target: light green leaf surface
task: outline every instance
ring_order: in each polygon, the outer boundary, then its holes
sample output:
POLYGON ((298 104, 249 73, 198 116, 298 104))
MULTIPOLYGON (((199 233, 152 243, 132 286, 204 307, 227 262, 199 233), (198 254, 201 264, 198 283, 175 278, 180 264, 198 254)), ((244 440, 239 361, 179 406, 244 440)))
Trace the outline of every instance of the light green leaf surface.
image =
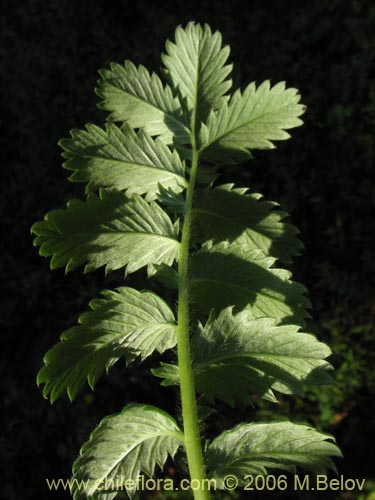
POLYGON ((147 199, 155 199, 159 193, 159 184, 176 194, 186 188, 187 182, 184 176, 184 166, 176 152, 172 153, 168 147, 159 140, 153 140, 147 133, 142 130, 137 134, 125 123, 120 130, 114 123, 109 123, 104 130, 92 124, 86 125, 86 130, 71 130, 71 139, 62 139, 59 143, 64 150, 63 156, 68 160, 64 163, 64 168, 74 171, 69 180, 83 182, 89 181, 88 189, 107 188, 121 190, 127 190, 127 194, 148 194, 147 199))
POLYGON ((150 136, 159 135, 164 142, 170 143, 174 139, 183 144, 189 143, 189 132, 179 100, 173 94, 171 88, 167 85, 163 85, 159 77, 154 73, 150 74, 147 69, 142 66, 137 67, 129 61, 125 61, 124 65, 112 63, 109 70, 105 69, 99 71, 101 78, 98 82, 97 94, 102 100, 98 106, 112 113, 107 117, 111 121, 125 121, 133 128, 143 128, 150 136))
POLYGON ((297 467, 320 474, 326 473, 327 469, 336 470, 332 457, 342 457, 338 447, 334 444, 331 436, 318 432, 309 426, 287 422, 278 422, 276 423, 259 423, 241 424, 217 437, 208 448, 206 456, 208 473, 209 477, 216 479, 218 487, 224 488, 223 480, 227 474, 236 476, 241 486, 246 484, 245 475, 266 475, 275 469, 283 470, 295 473, 297 467))
POLYGON ((235 162, 251 157, 250 150, 257 149, 266 149, 275 148, 273 141, 284 140, 291 136, 285 130, 300 126, 303 122, 298 118, 304 111, 304 106, 299 104, 300 98, 297 89, 291 88, 285 89, 285 82, 281 82, 272 87, 269 81, 265 81, 257 88, 255 83, 251 83, 242 94, 239 89, 233 94, 229 102, 223 104, 219 110, 211 111, 206 124, 202 126, 200 133, 200 150, 203 157, 208 160, 223 163, 235 162))
POLYGON ((216 397, 233 406, 239 402, 247 404, 251 403, 254 394, 276 402, 273 390, 288 394, 303 395, 303 384, 326 384, 331 382, 327 371, 333 367, 325 360, 331 353, 330 349, 312 335, 300 332, 296 325, 275 326, 275 320, 270 318, 253 319, 251 311, 245 310, 233 316, 232 308, 226 308, 215 319, 212 315, 205 326, 201 326, 193 337, 192 353, 197 390, 211 402, 216 397))
POLYGON ((169 78, 172 84, 186 101, 189 112, 194 111, 197 122, 205 121, 210 111, 219 107, 227 100, 224 96, 231 86, 231 80, 226 79, 232 70, 232 65, 226 65, 230 50, 228 46, 222 48, 222 38, 219 32, 212 33, 210 28, 207 24, 203 26, 190 22, 185 28, 177 27, 175 34, 175 42, 167 41, 166 46, 166 54, 163 54, 162 59, 166 67, 169 78))
POLYGON ((176 329, 174 315, 166 303, 154 293, 144 291, 140 292, 129 287, 122 287, 114 291, 103 291, 101 299, 93 300, 90 304, 91 311, 80 316, 79 325, 64 332, 61 337, 61 342, 48 351, 44 359, 45 365, 39 372, 37 380, 38 384, 44 384, 43 395, 53 402, 66 391, 72 401, 85 384, 87 380, 92 390, 99 377, 123 356, 128 363, 137 358, 144 359, 156 351, 160 353, 175 346, 176 342, 176 329))
POLYGON ((161 362, 159 367, 151 370, 152 374, 157 377, 163 379, 160 384, 163 386, 170 386, 179 385, 179 366, 168 363, 161 362))
MULTIPOLYGON (((91 435, 89 440, 82 448, 78 457, 73 466, 74 479, 79 483, 83 480, 87 486, 83 489, 75 489, 74 500, 84 499, 95 494, 96 500, 109 500, 117 496, 110 489, 105 490, 105 484, 110 485, 112 480, 114 487, 126 489, 124 481, 128 480, 136 482, 140 472, 152 477, 156 466, 163 467, 169 455, 173 457, 178 449, 183 443, 183 435, 173 418, 165 412, 152 406, 136 404, 125 407, 121 413, 104 418, 91 435)), ((126 491, 130 497, 135 493, 135 489, 127 487, 126 491)))
POLYGON ((178 237, 178 227, 172 223, 168 215, 154 202, 148 203, 137 194, 130 198, 121 192, 111 192, 101 191, 99 197, 93 194, 89 194, 86 201, 74 200, 69 202, 66 209, 54 210, 48 213, 43 221, 33 225, 32 232, 37 235, 33 244, 40 246, 40 256, 52 256, 51 267, 53 269, 65 266, 67 272, 72 270, 85 263, 85 273, 106 265, 106 272, 127 266, 126 270, 128 274, 136 271, 146 265, 163 263, 171 265, 178 255, 179 246, 178 237))
POLYGON ((215 242, 226 240, 239 244, 246 244, 249 249, 260 249, 266 256, 270 255, 277 258, 284 263, 290 263, 293 256, 299 255, 302 246, 297 236, 298 230, 292 225, 282 220, 288 215, 275 208, 278 204, 261 200, 261 195, 254 193, 248 193, 243 189, 233 188, 232 184, 205 189, 198 198, 193 208, 194 220, 194 233, 197 240, 203 241, 211 239, 215 242))
POLYGON ((274 318, 277 323, 294 324, 304 326, 304 319, 309 316, 306 309, 310 307, 310 301, 305 297, 306 290, 303 286, 290 280, 291 273, 285 270, 272 267, 276 260, 271 257, 266 258, 261 251, 248 249, 247 245, 231 245, 227 243, 222 243, 203 249, 192 257, 191 286, 192 298, 198 312, 207 314, 213 309, 217 312, 228 306, 235 306, 237 311, 246 308, 251 310, 254 319, 261 317, 267 317, 274 318))

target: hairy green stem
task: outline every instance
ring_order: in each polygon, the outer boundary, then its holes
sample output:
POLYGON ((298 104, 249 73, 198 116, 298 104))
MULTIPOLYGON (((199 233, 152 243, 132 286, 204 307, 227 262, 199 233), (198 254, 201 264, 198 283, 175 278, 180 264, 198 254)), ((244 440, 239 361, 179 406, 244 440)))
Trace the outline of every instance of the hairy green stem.
POLYGON ((199 159, 199 155, 195 143, 195 137, 192 133, 192 161, 189 184, 187 190, 184 222, 183 226, 178 268, 179 274, 178 299, 178 361, 180 377, 180 388, 185 445, 190 475, 194 488, 194 500, 210 500, 210 491, 204 489, 205 472, 199 428, 194 377, 191 358, 190 339, 189 296, 189 254, 192 219, 192 208, 195 183, 199 159), (195 488, 200 485, 199 489, 195 488))

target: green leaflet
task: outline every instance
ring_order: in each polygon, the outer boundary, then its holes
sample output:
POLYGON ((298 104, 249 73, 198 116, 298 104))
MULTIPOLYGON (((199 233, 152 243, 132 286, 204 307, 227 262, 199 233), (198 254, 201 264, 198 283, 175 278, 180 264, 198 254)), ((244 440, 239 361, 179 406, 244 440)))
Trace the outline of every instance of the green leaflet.
POLYGON ((45 216, 45 220, 33 225, 32 232, 37 235, 33 244, 40 246, 40 256, 52 256, 51 267, 53 269, 65 266, 67 272, 72 270, 85 263, 85 273, 106 265, 106 272, 127 266, 126 270, 128 274, 136 271, 145 265, 165 263, 169 265, 177 258, 179 246, 178 238, 178 225, 173 225, 167 214, 154 202, 148 203, 139 196, 135 195, 130 199, 122 192, 111 192, 101 191, 99 197, 93 194, 89 194, 86 201, 74 200, 70 201, 65 209, 51 211, 45 216))
POLYGON ((251 83, 242 94, 239 89, 233 94, 229 102, 222 105, 218 111, 211 111, 206 124, 202 125, 200 133, 200 150, 203 157, 208 160, 223 163, 235 162, 251 157, 250 150, 257 149, 269 149, 275 147, 272 141, 289 139, 290 135, 285 130, 302 125, 302 121, 298 118, 304 111, 304 106, 299 104, 300 96, 295 88, 285 88, 285 82, 281 82, 272 87, 269 81, 265 81, 257 89, 255 83, 251 83))
POLYGON ((159 184, 175 193, 181 192, 188 185, 184 175, 184 165, 176 152, 172 153, 169 148, 159 140, 154 141, 143 129, 137 134, 125 123, 120 130, 114 123, 108 123, 105 130, 91 124, 86 125, 86 130, 71 130, 71 139, 62 139, 59 143, 64 150, 63 156, 68 160, 64 163, 64 168, 74 171, 69 180, 82 182, 89 181, 88 189, 96 189, 100 187, 121 190, 127 190, 127 195, 138 194, 148 194, 147 199, 153 199, 159 196, 159 184))
POLYGON ((184 214, 185 208, 185 199, 182 193, 177 193, 170 188, 164 188, 159 182, 158 189, 158 201, 164 206, 166 211, 173 214, 184 214))
POLYGON ((132 129, 142 127, 150 135, 159 135, 164 142, 170 143, 174 138, 183 144, 189 142, 189 132, 179 100, 174 96, 170 87, 163 85, 159 77, 154 73, 150 74, 143 66, 137 67, 129 61, 125 61, 124 65, 112 63, 109 70, 105 69, 99 71, 101 78, 98 82, 97 94, 102 100, 98 106, 112 113, 107 117, 111 121, 126 121, 132 129))
POLYGON ((151 370, 152 374, 157 377, 163 379, 160 384, 163 386, 170 386, 179 385, 179 368, 177 365, 161 362, 159 367, 151 370))
POLYGON ((279 469, 295 473, 297 467, 320 474, 326 473, 327 469, 336 469, 331 457, 340 457, 341 453, 337 446, 332 442, 333 438, 328 435, 320 433, 308 426, 286 422, 278 422, 276 423, 261 423, 241 424, 232 429, 221 434, 209 445, 206 456, 206 460, 209 477, 216 479, 218 487, 224 488, 223 478, 227 475, 231 474, 237 477, 239 484, 243 486, 246 481, 244 477, 250 474, 266 475, 270 470, 279 469))
POLYGON ((186 100, 188 110, 195 113, 195 117, 198 124, 206 119, 211 110, 219 108, 227 99, 223 97, 230 88, 232 81, 227 79, 232 69, 232 65, 225 65, 229 55, 230 50, 228 46, 222 48, 222 38, 219 32, 212 33, 210 28, 206 23, 203 27, 192 22, 184 28, 178 27, 175 33, 175 43, 167 40, 166 47, 166 53, 161 56, 167 70, 167 74, 172 84, 186 100))
POLYGON ((276 259, 264 257, 261 251, 248 249, 247 245, 231 245, 226 242, 205 248, 192 257, 191 284, 192 297, 199 313, 207 314, 213 309, 218 312, 228 306, 234 306, 239 310, 246 308, 250 309, 254 318, 265 317, 274 318, 277 323, 285 324, 289 323, 304 326, 305 318, 309 316, 306 310, 311 305, 305 295, 306 291, 303 286, 290 280, 291 274, 285 270, 272 267, 276 259))
MULTIPOLYGON (((85 481, 86 488, 80 489, 76 486, 74 493, 74 500, 81 500, 96 493, 96 500, 110 500, 116 496, 111 490, 111 480, 114 488, 125 488, 125 480, 136 481, 141 472, 151 477, 156 466, 163 467, 168 455, 173 456, 183 443, 183 435, 173 418, 163 411, 152 406, 135 404, 124 408, 121 413, 104 418, 91 435, 89 440, 82 448, 78 457, 73 466, 73 477, 78 483, 85 481), (107 484, 109 490, 105 490, 107 484)), ((130 497, 135 493, 135 488, 127 488, 126 491, 130 497)))
POLYGON ((74 399, 87 380, 92 390, 102 373, 123 357, 130 362, 138 357, 142 360, 151 355, 155 350, 161 353, 175 346, 176 342, 176 329, 174 315, 166 303, 156 295, 150 292, 141 292, 124 286, 114 291, 102 291, 103 298, 90 302, 91 311, 80 316, 79 325, 68 330, 62 334, 60 343, 53 347, 44 358, 45 366, 40 370, 37 380, 38 384, 44 384, 43 395, 54 402, 66 391, 70 399, 74 399))
MULTIPOLYGON (((254 320, 251 311, 246 309, 235 315, 230 307, 225 309, 216 317, 212 314, 203 328, 201 324, 192 337, 192 354, 196 389, 211 403, 216 397, 234 407, 236 403, 248 405, 252 403, 252 396, 257 395, 274 402, 278 402, 273 391, 301 396, 305 385, 330 383, 331 379, 328 373, 333 367, 325 360, 331 353, 330 349, 312 335, 300 332, 299 327, 294 325, 276 326, 275 319, 262 317, 254 320)), ((179 373, 178 366, 162 362, 158 368, 152 370, 153 374, 162 379, 162 386, 179 385, 179 373)))
POLYGON ((236 402, 248 404, 252 401, 251 396, 255 394, 277 402, 273 392, 275 390, 288 394, 303 395, 303 384, 326 384, 331 381, 327 371, 333 367, 325 360, 331 353, 330 349, 311 335, 300 332, 297 325, 275 326, 275 320, 270 318, 253 319, 251 311, 245 310, 233 316, 231 307, 222 311, 217 318, 211 316, 205 326, 201 326, 193 337, 192 351, 197 389, 211 402, 216 397, 234 406, 236 402))
POLYGON ((194 223, 195 239, 202 241, 211 239, 217 242, 224 240, 228 240, 237 244, 246 244, 249 249, 260 249, 266 256, 270 255, 277 258, 284 263, 289 263, 294 256, 298 255, 303 246, 297 237, 298 231, 295 227, 283 220, 288 215, 279 210, 275 210, 276 203, 260 200, 261 195, 254 193, 246 193, 246 189, 235 189, 232 184, 205 189, 198 198, 194 208, 194 223))

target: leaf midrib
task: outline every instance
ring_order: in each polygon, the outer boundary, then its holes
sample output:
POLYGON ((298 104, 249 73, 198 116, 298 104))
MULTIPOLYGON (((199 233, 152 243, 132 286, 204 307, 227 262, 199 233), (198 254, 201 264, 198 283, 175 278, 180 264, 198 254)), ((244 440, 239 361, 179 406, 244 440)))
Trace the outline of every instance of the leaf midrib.
MULTIPOLYGON (((244 458, 251 458, 258 455, 264 455, 269 456, 276 457, 281 454, 284 455, 306 455, 306 452, 300 451, 295 451, 285 452, 279 451, 281 452, 274 451, 272 452, 264 451, 262 452, 258 452, 248 453, 244 455, 241 455, 241 459, 244 458)), ((321 441, 317 439, 316 443, 321 443, 321 441)), ((232 463, 231 464, 235 463, 235 459, 232 463)), ((299 440, 300 438, 296 439, 299 440)), ((290 443, 289 441, 288 444, 290 443)))
MULTIPOLYGON (((312 357, 300 356, 287 354, 279 355, 274 354, 270 353, 244 353, 242 354, 233 354, 220 357, 213 358, 208 361, 203 362, 198 364, 195 368, 198 372, 202 369, 209 367, 213 364, 228 361, 232 359, 242 358, 249 359, 255 359, 259 356, 273 359, 274 358, 282 358, 293 359, 300 360, 298 359, 307 360, 315 360, 320 361, 320 357, 319 359, 312 357)), ((292 367, 301 373, 303 373, 303 370, 298 370, 298 367, 292 367)), ((291 341, 287 343, 292 343, 291 341)))
MULTIPOLYGON (((184 441, 184 436, 182 431, 175 430, 177 431, 167 431, 160 433, 155 434, 148 437, 142 441, 135 444, 135 445, 128 449, 122 454, 120 459, 110 468, 108 472, 103 475, 98 483, 102 482, 106 478, 110 475, 115 468, 130 454, 133 450, 142 445, 147 441, 151 439, 155 439, 156 438, 166 436, 164 437, 170 436, 175 437, 181 440, 181 445, 184 441)), ((95 490, 94 489, 93 494, 95 490)))
MULTIPOLYGON (((176 239, 170 236, 159 234, 145 232, 135 231, 112 231, 106 230, 108 231, 88 232, 79 231, 75 232, 71 232, 68 234, 61 233, 56 236, 63 238, 68 238, 72 236, 80 235, 89 236, 96 236, 105 234, 112 235, 120 235, 120 237, 127 235, 138 235, 136 236, 142 235, 142 236, 146 235, 152 237, 164 238, 172 241, 178 243, 180 246, 180 242, 176 239)), ((84 243, 90 243, 90 241, 84 241, 84 243)), ((96 243, 93 240, 92 243, 96 243)))
MULTIPOLYGON (((124 89, 117 86, 113 85, 113 87, 120 90, 132 98, 140 101, 150 107, 156 110, 166 116, 176 124, 180 130, 182 129, 186 133, 186 137, 190 135, 190 131, 184 123, 180 121, 169 111, 168 112, 155 105, 151 103, 145 99, 137 95, 132 94, 124 89)), ((170 131, 173 136, 175 133, 168 125, 164 119, 163 124, 165 125, 166 129, 170 131)), ((176 99, 176 98, 171 91, 173 98, 176 99)), ((165 87, 162 88, 165 90, 165 87)), ((181 112, 182 114, 182 107, 181 112)), ((183 116, 183 114, 180 115, 183 116)))
MULTIPOLYGON (((266 113, 261 113, 251 119, 251 120, 243 122, 243 123, 235 127, 230 129, 214 138, 212 141, 202 145, 199 150, 199 153, 203 153, 207 149, 211 147, 216 143, 220 141, 227 136, 236 132, 236 131, 253 123, 260 118, 267 115, 272 113, 268 112, 266 113)), ((288 103, 288 104, 279 107, 272 111, 274 113, 279 111, 286 107, 290 106, 292 104, 288 103)), ((262 122, 262 124, 271 124, 274 122, 262 122)), ((282 127, 278 126, 275 128, 279 129, 284 130, 282 127)), ((226 104, 229 108, 229 104, 226 104)), ((218 117, 218 112, 216 112, 216 113, 218 117)))
MULTIPOLYGON (((173 170, 165 168, 160 167, 162 166, 153 165, 137 162, 134 160, 129 160, 112 158, 102 155, 92 155, 82 154, 81 157, 87 159, 104 160, 113 164, 120 165, 129 166, 137 168, 141 168, 160 171, 173 176, 177 177, 182 180, 184 185, 186 186, 187 182, 185 178, 182 174, 177 173, 173 170)), ((123 175, 127 175, 125 171, 123 175)), ((91 168, 87 167, 89 169, 91 168)))

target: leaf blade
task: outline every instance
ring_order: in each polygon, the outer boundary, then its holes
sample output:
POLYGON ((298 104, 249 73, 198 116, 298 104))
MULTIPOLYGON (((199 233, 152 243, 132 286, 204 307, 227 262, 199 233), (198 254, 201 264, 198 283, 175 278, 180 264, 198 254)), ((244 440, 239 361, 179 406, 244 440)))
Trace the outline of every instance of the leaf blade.
POLYGON ((189 131, 184 116, 183 111, 177 98, 173 96, 170 86, 164 86, 158 76, 154 73, 150 74, 143 66, 137 67, 129 61, 125 61, 124 65, 112 63, 109 70, 105 69, 99 72, 101 77, 96 90, 97 95, 103 100, 99 103, 99 107, 111 113, 108 118, 111 121, 125 121, 133 128, 144 128, 147 133, 152 136, 157 135, 166 143, 172 143, 174 138, 183 144, 189 143, 189 131))
POLYGON ((225 243, 205 247, 194 255, 192 259, 191 280, 192 297, 198 311, 203 314, 209 314, 212 309, 217 312, 228 306, 235 306, 237 310, 251 309, 254 319, 265 316, 276 319, 277 323, 283 324, 290 323, 305 327, 305 318, 309 316, 307 310, 312 306, 306 296, 306 289, 300 284, 290 280, 291 275, 288 271, 272 267, 276 259, 264 257, 262 252, 255 250, 249 250, 246 244, 237 245, 225 243))
POLYGON ((114 291, 107 290, 101 293, 103 298, 90 302, 90 311, 80 316, 78 325, 64 332, 61 337, 61 342, 48 351, 44 359, 45 364, 38 373, 37 384, 44 384, 43 393, 44 397, 49 397, 53 404, 66 390, 70 400, 74 399, 87 381, 92 389, 104 371, 108 371, 122 356, 128 363, 138 358, 142 361, 156 351, 160 353, 175 346, 176 342, 175 320, 173 312, 161 298, 150 292, 145 291, 141 292, 128 287, 121 287, 114 291))
POLYGON ((342 457, 341 453, 337 446, 332 442, 333 438, 328 435, 320 433, 308 426, 289 422, 276 422, 274 423, 260 423, 240 424, 234 428, 223 433, 214 440, 208 448, 206 456, 209 476, 215 478, 219 487, 224 488, 223 480, 226 475, 233 474, 238 478, 240 485, 244 485, 244 477, 249 474, 255 474, 268 475, 268 470, 279 469, 295 473, 296 467, 318 473, 325 473, 327 469, 336 469, 331 457, 342 457))
POLYGON ((253 319, 250 311, 246 310, 234 315, 231 308, 226 308, 217 317, 211 316, 204 327, 201 326, 193 337, 192 349, 197 389, 211 402, 215 397, 233 406, 237 402, 251 404, 253 394, 275 402, 274 390, 287 394, 302 395, 304 384, 324 384, 331 383, 327 371, 333 368, 325 359, 331 354, 330 349, 312 335, 300 332, 298 326, 292 325, 276 326, 273 318, 263 318, 253 319))
POLYGON ((214 243, 225 240, 240 245, 246 243, 249 249, 259 249, 267 256, 274 256, 284 263, 290 263, 293 257, 298 255, 303 246, 297 237, 298 231, 294 226, 284 221, 286 214, 279 210, 275 209, 276 203, 261 200, 261 195, 254 193, 246 193, 247 190, 235 188, 230 184, 206 189, 197 200, 193 208, 194 220, 194 232, 197 239, 208 240, 212 239, 214 243))
POLYGON ((133 194, 148 195, 147 199, 158 198, 160 184, 177 194, 185 189, 187 184, 184 174, 184 166, 176 152, 172 153, 161 141, 154 141, 143 129, 137 134, 125 123, 120 129, 113 123, 108 123, 104 130, 92 124, 85 125, 86 130, 72 130, 70 139, 62 139, 59 143, 64 150, 63 155, 66 160, 63 167, 74 172, 69 180, 81 182, 89 181, 89 190, 100 188, 126 190, 129 196, 133 194))
POLYGON ((206 119, 211 109, 217 109, 226 100, 224 96, 231 86, 231 80, 226 80, 232 69, 232 65, 226 65, 230 50, 228 46, 222 48, 222 41, 220 32, 213 33, 207 23, 203 26, 190 21, 184 29, 180 25, 175 31, 175 42, 168 41, 166 45, 166 53, 161 56, 171 81, 182 97, 186 99, 187 105, 190 112, 194 111, 198 124, 206 119))
MULTIPOLYGON (((165 412, 153 406, 137 404, 126 406, 121 413, 104 418, 81 449, 80 455, 73 464, 73 479, 77 480, 75 484, 85 482, 86 487, 74 491, 74 500, 80 500, 94 494, 98 495, 98 500, 105 500, 110 492, 102 493, 99 487, 105 481, 116 484, 116 478, 130 480, 137 484, 138 475, 142 472, 151 477, 156 466, 163 467, 168 455, 173 456, 183 443, 183 435, 173 418, 165 412)), ((136 488, 130 488, 123 484, 129 496, 133 496, 136 488)))
POLYGON ((285 82, 280 82, 271 88, 269 81, 265 81, 257 89, 254 82, 247 86, 243 93, 238 90, 233 95, 228 103, 224 103, 217 112, 210 112, 207 123, 200 129, 200 149, 202 157, 208 160, 227 163, 241 161, 252 156, 250 151, 254 149, 269 149, 275 147, 272 141, 279 140, 287 140, 290 136, 285 130, 302 125, 302 121, 298 118, 306 109, 299 103, 300 97, 297 90, 292 88, 285 89, 285 82))
POLYGON ((67 273, 85 263, 85 273, 106 265, 106 272, 125 267, 128 274, 148 265, 165 263, 171 265, 178 255, 179 243, 177 237, 177 226, 173 225, 167 214, 154 202, 148 203, 136 194, 131 199, 123 193, 114 191, 109 192, 102 190, 99 195, 89 194, 86 201, 74 200, 68 203, 67 208, 49 212, 44 220, 33 225, 32 233, 36 235, 33 245, 40 246, 40 256, 52 256, 51 269, 65 267, 67 273))

